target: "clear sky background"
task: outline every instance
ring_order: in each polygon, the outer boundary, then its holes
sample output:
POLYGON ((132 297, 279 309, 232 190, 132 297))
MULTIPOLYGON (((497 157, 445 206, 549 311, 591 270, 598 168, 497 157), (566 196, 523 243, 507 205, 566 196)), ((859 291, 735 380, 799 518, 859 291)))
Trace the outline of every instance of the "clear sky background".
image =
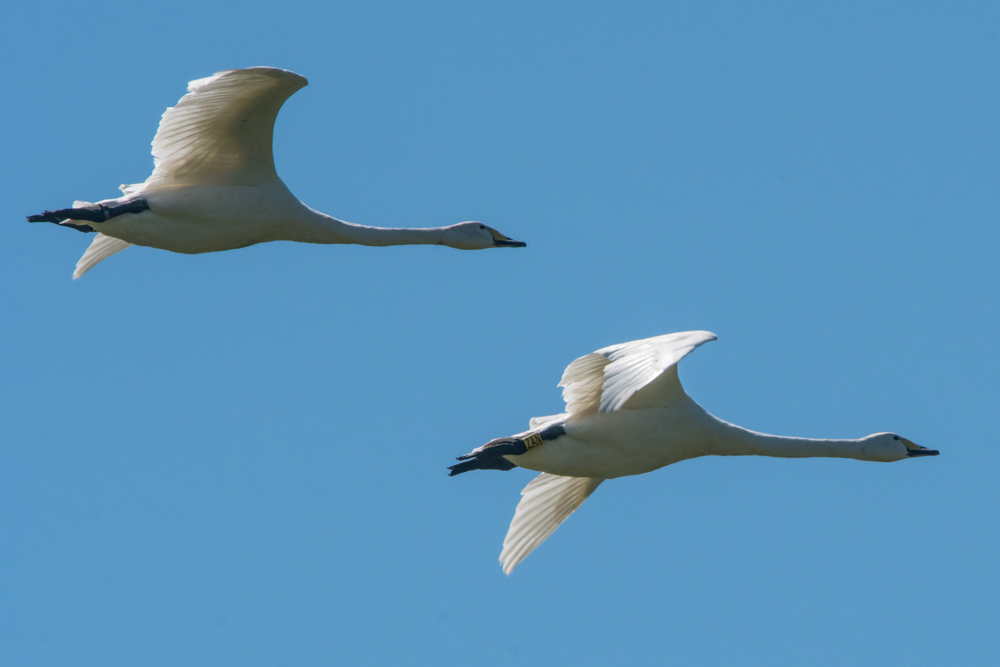
POLYGON ((583 3, 445 3, 73 2, 0 4, 0 55, 4 61, 0 173, 5 239, 0 254, 0 665, 995 665, 1000 659, 997 306, 1000 197, 1000 8, 994 3, 583 3), (195 257, 133 247, 74 282, 70 273, 92 237, 50 225, 28 225, 23 215, 116 195, 119 183, 142 182, 153 167, 148 148, 161 113, 184 93, 186 82, 226 68, 280 66, 310 78, 279 114, 274 140, 277 169, 294 194, 315 208, 355 223, 431 227, 474 218, 528 244, 527 249, 462 252, 439 247, 369 248, 278 243, 195 257), (453 457, 563 408, 556 382, 570 360, 606 345, 691 328, 720 335, 683 362, 680 375, 689 394, 715 415, 753 429, 785 435, 850 438, 891 429, 943 455, 884 465, 843 460, 702 459, 607 483, 508 579, 496 559, 529 470, 445 477, 453 457))

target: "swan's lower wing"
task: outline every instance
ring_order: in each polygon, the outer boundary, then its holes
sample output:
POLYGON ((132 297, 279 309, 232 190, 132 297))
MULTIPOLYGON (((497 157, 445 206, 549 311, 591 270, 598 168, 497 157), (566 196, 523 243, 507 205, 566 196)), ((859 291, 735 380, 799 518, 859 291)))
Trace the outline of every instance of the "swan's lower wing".
POLYGON ((78 279, 99 263, 112 255, 125 249, 133 244, 120 239, 108 236, 98 233, 82 257, 78 261, 73 276, 74 279, 78 279))
POLYGON ((604 479, 568 477, 542 473, 529 483, 521 493, 522 498, 517 507, 504 542, 500 560, 504 573, 509 575, 516 566, 552 534, 559 525, 582 504, 604 479))

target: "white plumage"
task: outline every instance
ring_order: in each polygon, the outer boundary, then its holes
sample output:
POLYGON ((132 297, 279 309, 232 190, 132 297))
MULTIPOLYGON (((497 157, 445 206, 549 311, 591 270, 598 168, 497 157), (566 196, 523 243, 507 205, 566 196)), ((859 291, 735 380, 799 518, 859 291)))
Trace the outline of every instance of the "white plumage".
POLYGON ((646 473, 682 460, 709 455, 758 455, 782 457, 833 457, 886 462, 939 454, 892 433, 881 433, 850 440, 826 440, 782 437, 753 432, 714 417, 686 395, 678 379, 677 363, 696 348, 717 336, 704 330, 665 335, 606 347, 577 359, 567 367, 560 382, 568 413, 531 419, 529 432, 495 440, 465 456, 450 470, 453 475, 476 469, 509 469, 517 466, 542 472, 523 491, 499 558, 507 575, 542 542, 606 479, 646 473))
POLYGON ((277 177, 272 154, 273 127, 280 108, 289 97, 307 84, 307 79, 289 71, 270 68, 251 68, 226 71, 188 83, 188 93, 164 113, 152 145, 155 169, 144 185, 260 185, 277 177))
POLYGON ((77 279, 106 258, 131 246, 132 244, 123 240, 98 233, 84 254, 78 261, 73 274, 73 278, 77 279))
POLYGON ((441 245, 467 250, 500 247, 522 247, 526 244, 513 240, 480 222, 465 222, 445 227, 418 229, 392 229, 355 225, 315 211, 295 198, 276 173, 272 151, 273 128, 278 112, 286 100, 308 82, 296 73, 274 68, 257 67, 226 71, 188 83, 188 93, 164 113, 152 144, 154 171, 144 183, 119 186, 125 196, 94 203, 76 202, 73 208, 50 211, 27 218, 33 222, 53 222, 100 233, 78 263, 73 277, 77 279, 101 261, 133 244, 192 254, 227 250, 275 240, 336 244, 349 243, 375 246, 420 244, 441 245))
POLYGON ((500 560, 505 574, 510 574, 518 563, 549 537, 562 522, 584 502, 603 480, 599 479, 560 476, 543 473, 533 479, 521 492, 522 499, 518 505, 503 544, 500 560))
MULTIPOLYGON (((666 370, 673 367, 685 356, 704 343, 718 339, 714 334, 702 330, 672 334, 609 346, 576 360, 567 367, 560 382, 568 411, 576 415, 583 415, 598 411, 604 413, 620 409, 638 391, 648 385, 666 370)), ((664 384, 663 389, 669 392, 680 391, 679 381, 664 384)))

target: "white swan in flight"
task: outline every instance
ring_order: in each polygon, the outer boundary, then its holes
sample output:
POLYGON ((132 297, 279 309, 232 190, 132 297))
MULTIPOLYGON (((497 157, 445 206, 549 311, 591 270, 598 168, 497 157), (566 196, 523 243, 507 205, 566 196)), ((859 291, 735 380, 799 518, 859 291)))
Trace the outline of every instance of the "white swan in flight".
POLYGON ((352 224, 315 211, 296 199, 277 175, 273 161, 272 140, 275 119, 285 100, 308 83, 304 77, 289 71, 265 67, 223 71, 189 83, 188 90, 175 107, 167 108, 151 145, 155 168, 145 183, 120 186, 125 196, 93 203, 77 201, 72 208, 49 211, 28 217, 28 222, 51 222, 86 232, 100 231, 77 265, 73 276, 77 279, 102 260, 134 244, 182 253, 193 254, 235 249, 273 240, 378 246, 421 244, 443 245, 464 250, 526 246, 479 222, 465 222, 446 227, 422 229, 389 229, 352 224))
POLYGON ((477 469, 508 470, 521 467, 542 472, 523 490, 499 558, 507 575, 554 531, 606 479, 646 473, 683 460, 710 455, 754 455, 778 457, 832 457, 887 462, 940 454, 892 433, 879 433, 858 439, 830 440, 781 437, 754 432, 724 421, 708 413, 685 393, 678 379, 677 363, 695 348, 718 337, 709 332, 696 331, 671 334, 610 346, 575 360, 566 369, 561 380, 567 413, 530 419, 530 430, 510 437, 497 439, 458 459, 462 462, 450 467, 450 476, 477 469))

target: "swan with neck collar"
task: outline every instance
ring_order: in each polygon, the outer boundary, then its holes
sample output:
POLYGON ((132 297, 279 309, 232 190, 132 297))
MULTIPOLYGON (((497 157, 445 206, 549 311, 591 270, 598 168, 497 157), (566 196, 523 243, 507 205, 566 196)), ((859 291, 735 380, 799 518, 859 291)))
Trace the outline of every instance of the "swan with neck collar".
POLYGON ((819 457, 847 458, 865 461, 891 462, 940 454, 893 433, 879 433, 856 439, 813 439, 776 436, 751 431, 711 415, 687 395, 678 380, 677 363, 700 345, 718 338, 708 331, 694 331, 671 334, 610 346, 577 359, 566 368, 560 383, 567 406, 567 413, 532 419, 526 432, 492 441, 459 459, 460 463, 449 467, 451 476, 478 469, 507 470, 520 467, 542 472, 523 491, 499 558, 506 575, 541 543, 606 479, 641 474, 684 460, 708 455, 727 456, 750 455, 790 458, 819 457))
POLYGON ((120 186, 125 196, 95 203, 76 201, 72 208, 52 210, 28 217, 29 222, 51 222, 83 232, 100 232, 77 264, 73 277, 77 279, 102 260, 134 244, 182 253, 195 254, 228 250, 278 240, 328 244, 356 244, 372 246, 411 245, 440 245, 465 250, 526 246, 479 222, 465 222, 441 228, 406 229, 369 227, 343 221, 308 208, 292 194, 278 176, 273 162, 272 141, 275 120, 282 104, 308 80, 292 72, 274 68, 258 67, 226 71, 188 83, 189 93, 165 112, 152 143, 155 169, 145 183, 120 186))

